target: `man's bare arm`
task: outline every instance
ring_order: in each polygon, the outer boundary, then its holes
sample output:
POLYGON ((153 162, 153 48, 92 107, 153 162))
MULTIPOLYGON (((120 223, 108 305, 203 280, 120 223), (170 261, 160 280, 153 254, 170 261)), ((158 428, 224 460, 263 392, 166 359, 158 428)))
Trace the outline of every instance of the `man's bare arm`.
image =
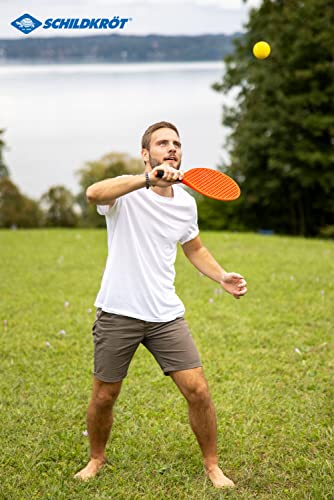
POLYGON ((87 198, 90 203, 105 205, 112 205, 115 203, 116 199, 124 195, 133 191, 144 187, 146 182, 144 173, 139 175, 129 175, 113 178, 106 179, 93 184, 87 188, 86 193, 87 198))
POLYGON ((225 273, 224 269, 220 266, 210 253, 206 247, 204 247, 199 236, 198 236, 191 240, 185 243, 182 247, 185 254, 192 264, 202 273, 216 282, 220 283, 225 273))
POLYGON ((214 258, 206 247, 203 246, 199 236, 185 243, 182 247, 185 254, 192 264, 202 273, 213 280, 219 283, 228 293, 232 294, 235 298, 239 298, 247 293, 246 282, 241 274, 235 273, 227 273, 214 258))
MULTIPOLYGON (((103 180, 93 184, 87 188, 86 193, 87 198, 90 203, 113 206, 117 198, 136 190, 145 187, 146 183, 145 173, 137 175, 127 175, 103 180)), ((152 186, 167 187, 183 178, 183 171, 178 171, 166 164, 162 164, 149 172, 149 181, 152 186), (164 170, 164 174, 163 178, 156 177, 156 171, 161 168, 164 170)))

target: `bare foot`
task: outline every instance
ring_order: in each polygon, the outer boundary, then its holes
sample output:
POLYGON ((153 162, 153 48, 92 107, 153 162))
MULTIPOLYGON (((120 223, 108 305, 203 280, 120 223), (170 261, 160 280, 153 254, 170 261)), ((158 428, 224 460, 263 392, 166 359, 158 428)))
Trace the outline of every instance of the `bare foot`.
POLYGON ((81 479, 79 480, 85 481, 96 476, 96 475, 101 469, 105 463, 105 459, 101 460, 102 459, 91 459, 87 465, 87 466, 82 469, 82 470, 75 474, 74 478, 81 479))
POLYGON ((218 465, 216 465, 211 468, 206 470, 207 475, 211 481, 214 487, 219 488, 234 488, 235 486, 234 482, 224 475, 223 471, 220 469, 218 465))

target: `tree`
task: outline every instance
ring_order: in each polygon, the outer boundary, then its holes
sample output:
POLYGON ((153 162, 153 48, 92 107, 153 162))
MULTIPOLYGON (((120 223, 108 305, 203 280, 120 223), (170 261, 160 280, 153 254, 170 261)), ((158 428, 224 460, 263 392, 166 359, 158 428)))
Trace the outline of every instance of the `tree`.
MULTIPOLYGON (((199 227, 203 230, 212 230, 216 231, 220 230, 241 231, 248 229, 238 215, 237 207, 240 202, 239 200, 231 202, 222 202, 217 200, 208 198, 203 196, 198 196, 196 195, 198 211, 198 221, 199 227)), ((192 191, 190 194, 194 195, 192 191)))
POLYGON ((105 179, 128 174, 138 174, 144 172, 144 165, 142 159, 138 158, 133 158, 129 155, 125 153, 118 153, 112 152, 105 155, 99 160, 86 163, 84 167, 78 171, 79 179, 79 183, 81 187, 81 191, 77 197, 77 201, 81 207, 82 213, 82 224, 85 225, 97 227, 105 227, 105 222, 103 218, 97 214, 96 207, 87 203, 86 196, 86 190, 91 184, 105 179))
POLYGON ((230 154, 230 163, 225 170, 241 184, 243 198, 238 207, 239 216, 253 229, 270 228, 278 232, 308 235, 317 235, 321 228, 333 222, 334 214, 334 148, 334 7, 328 0, 263 0, 261 7, 252 10, 244 38, 235 41, 235 52, 226 58, 226 72, 222 82, 215 85, 215 89, 221 92, 237 92, 236 105, 224 107, 223 124, 233 129, 227 144, 230 154), (265 60, 258 60, 253 57, 251 50, 254 43, 263 39, 270 43, 272 50, 271 56, 265 60))
POLYGON ((1 138, 2 134, 6 131, 4 129, 0 129, 0 179, 2 178, 9 177, 9 171, 7 167, 4 162, 3 157, 3 151, 5 148, 5 143, 3 139, 1 138))
POLYGON ((54 186, 49 189, 47 193, 43 194, 40 201, 41 206, 44 214, 43 219, 43 225, 50 227, 73 227, 77 226, 78 220, 78 216, 75 210, 75 198, 67 188, 63 186, 54 186))
POLYGON ((37 203, 29 198, 21 194, 17 186, 7 177, 0 178, 0 227, 3 228, 17 227, 28 228, 39 227, 41 224, 42 215, 37 203))

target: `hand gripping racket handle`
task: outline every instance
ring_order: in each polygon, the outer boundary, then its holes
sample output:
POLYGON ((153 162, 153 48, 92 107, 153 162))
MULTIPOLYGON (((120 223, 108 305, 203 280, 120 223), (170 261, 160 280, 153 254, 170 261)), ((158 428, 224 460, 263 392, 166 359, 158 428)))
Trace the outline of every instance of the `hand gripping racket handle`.
MULTIPOLYGON (((164 171, 162 170, 158 170, 156 176, 156 177, 161 178, 163 177, 164 173, 164 171)), ((178 180, 175 182, 182 182, 182 180, 178 180)))

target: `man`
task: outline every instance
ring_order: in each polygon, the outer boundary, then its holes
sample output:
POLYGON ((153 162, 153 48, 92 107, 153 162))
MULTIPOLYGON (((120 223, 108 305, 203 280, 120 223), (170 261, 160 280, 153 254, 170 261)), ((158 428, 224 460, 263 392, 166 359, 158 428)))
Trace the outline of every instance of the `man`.
POLYGON ((178 241, 182 245, 183 251, 192 264, 202 273, 218 283, 228 292, 238 299, 247 292, 246 282, 240 274, 225 272, 202 244, 199 235, 195 200, 176 183, 184 177, 180 169, 182 155, 179 134, 175 126, 167 122, 160 122, 150 126, 143 135, 141 154, 145 164, 145 172, 140 175, 128 175, 104 180, 91 185, 86 192, 89 201, 98 205, 98 212, 106 218, 108 237, 108 260, 96 302, 97 314, 93 328, 94 342, 94 373, 92 397, 87 412, 87 424, 91 454, 89 464, 74 476, 85 480, 95 476, 105 463, 105 449, 113 421, 112 408, 118 396, 130 362, 139 343, 143 343, 155 357, 166 375, 170 375, 188 402, 190 424, 201 449, 205 471, 216 488, 234 487, 233 481, 226 477, 218 465, 216 419, 214 408, 198 354, 184 318, 184 306, 174 291, 174 266, 178 241), (163 170, 163 178, 157 177, 157 170, 163 170))

